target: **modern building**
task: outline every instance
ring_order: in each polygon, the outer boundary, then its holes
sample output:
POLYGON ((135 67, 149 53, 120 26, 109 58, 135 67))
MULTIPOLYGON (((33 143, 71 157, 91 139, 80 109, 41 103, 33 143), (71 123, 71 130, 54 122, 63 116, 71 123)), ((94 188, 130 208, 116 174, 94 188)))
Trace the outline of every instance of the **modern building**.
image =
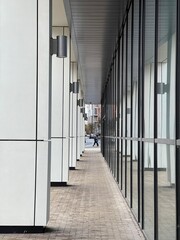
POLYGON ((101 104, 101 151, 123 195, 147 239, 152 240, 180 240, 180 103, 180 5, 178 0, 43 0, 0 0, 0 186, 1 191, 0 204, 0 232, 29 231, 42 231, 49 219, 49 209, 50 185, 60 186, 68 184, 68 178, 69 170, 76 168, 76 162, 84 150, 84 105, 88 103, 101 104), (13 184, 13 188, 7 187, 13 184))

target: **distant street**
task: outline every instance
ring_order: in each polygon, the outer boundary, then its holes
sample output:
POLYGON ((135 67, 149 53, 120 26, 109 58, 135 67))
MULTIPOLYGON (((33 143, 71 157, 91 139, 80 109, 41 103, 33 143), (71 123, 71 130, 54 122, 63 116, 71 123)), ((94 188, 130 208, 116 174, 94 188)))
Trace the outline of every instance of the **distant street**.
MULTIPOLYGON (((97 148, 97 145, 96 145, 93 147, 94 141, 94 139, 90 139, 89 137, 85 137, 85 148, 92 148, 97 148)), ((100 138, 98 141, 99 145, 100 148, 100 138)))

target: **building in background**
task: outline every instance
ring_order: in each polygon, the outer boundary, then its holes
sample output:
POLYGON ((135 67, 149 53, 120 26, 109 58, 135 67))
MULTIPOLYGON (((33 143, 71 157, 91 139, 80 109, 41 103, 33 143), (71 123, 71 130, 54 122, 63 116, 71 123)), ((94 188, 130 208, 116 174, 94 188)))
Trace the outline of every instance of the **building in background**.
POLYGON ((101 105, 99 104, 86 104, 85 107, 85 111, 87 115, 87 120, 85 122, 85 126, 86 132, 87 134, 100 135, 101 133, 101 105))

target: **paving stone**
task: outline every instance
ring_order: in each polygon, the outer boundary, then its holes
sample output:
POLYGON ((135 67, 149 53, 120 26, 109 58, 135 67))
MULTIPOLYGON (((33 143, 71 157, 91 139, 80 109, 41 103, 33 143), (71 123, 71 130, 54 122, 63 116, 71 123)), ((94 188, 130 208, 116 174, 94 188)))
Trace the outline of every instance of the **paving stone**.
POLYGON ((74 171, 70 171, 68 186, 60 187, 51 187, 51 210, 50 219, 47 227, 47 231, 43 234, 16 234, 0 235, 0 240, 24 240, 28 239, 51 240, 116 240, 138 240, 145 239, 127 205, 104 160, 98 147, 93 149, 87 149, 77 164, 77 169, 74 171))

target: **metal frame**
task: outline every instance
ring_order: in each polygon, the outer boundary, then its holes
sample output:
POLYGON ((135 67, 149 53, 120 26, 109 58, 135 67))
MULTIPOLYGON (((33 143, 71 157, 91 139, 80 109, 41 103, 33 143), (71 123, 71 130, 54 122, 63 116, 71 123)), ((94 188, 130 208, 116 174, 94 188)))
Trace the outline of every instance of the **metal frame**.
POLYGON ((177 10, 176 14, 177 18, 176 27, 176 88, 175 86, 176 90, 176 137, 178 145, 176 147, 176 238, 179 239, 180 239, 180 227, 179 229, 180 223, 180 161, 179 163, 180 157, 180 144, 179 146, 180 140, 180 97, 179 93, 180 87, 180 68, 177 66, 180 66, 180 4, 178 0, 177 3, 177 10))

